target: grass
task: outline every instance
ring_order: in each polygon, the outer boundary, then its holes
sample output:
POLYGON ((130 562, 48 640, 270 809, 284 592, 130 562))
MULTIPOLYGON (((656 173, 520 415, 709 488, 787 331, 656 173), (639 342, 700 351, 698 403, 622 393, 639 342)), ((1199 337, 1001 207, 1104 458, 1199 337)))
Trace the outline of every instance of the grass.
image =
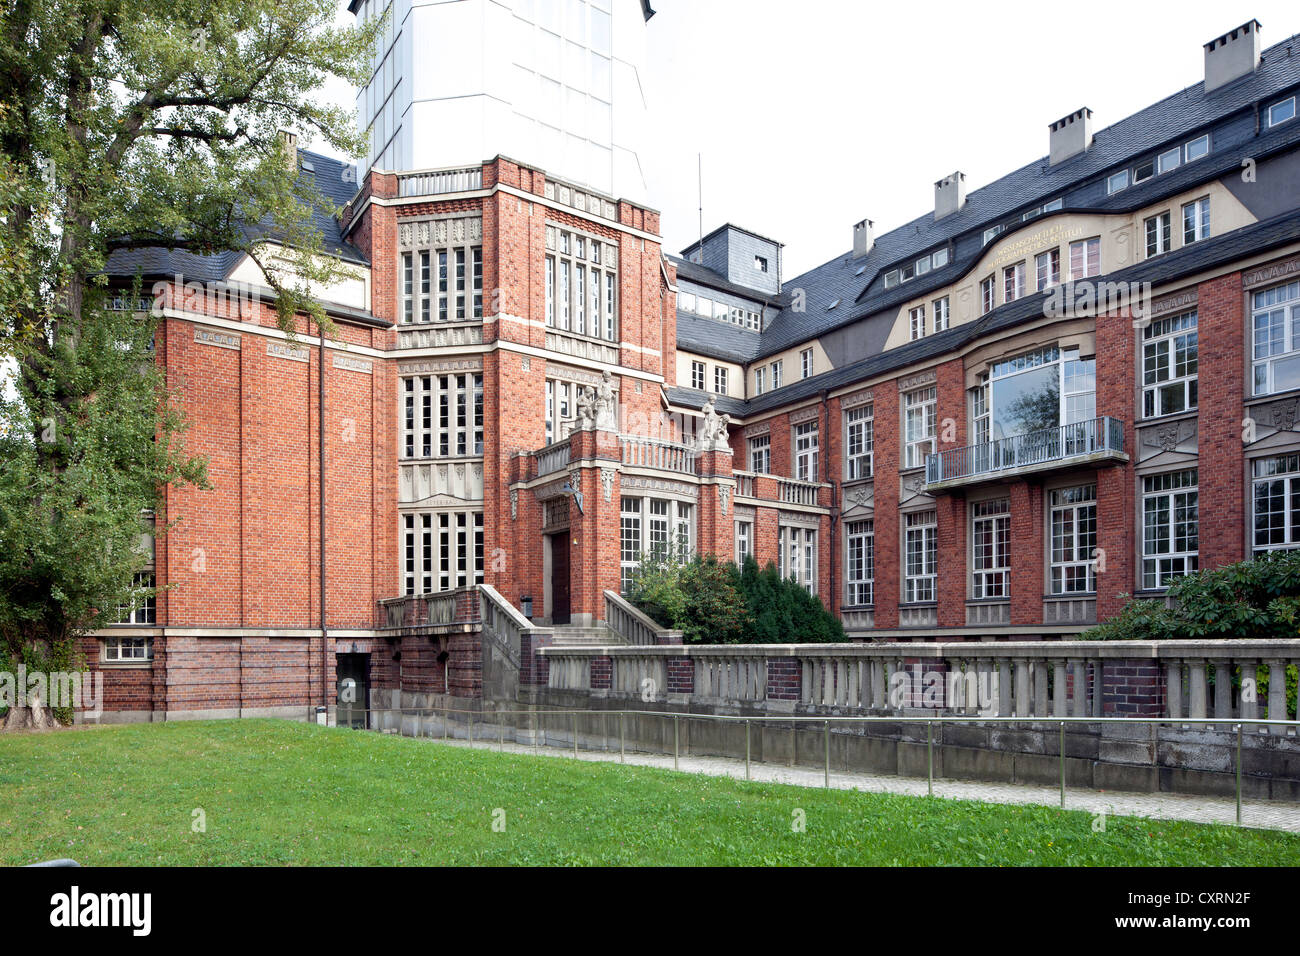
POLYGON ((1300 835, 1109 816, 1104 832, 1094 832, 1090 813, 806 788, 679 774, 659 769, 498 754, 397 737, 278 721, 243 720, 106 727, 0 737, 0 863, 9 865, 66 856, 88 865, 501 865, 536 864, 679 865, 1294 865, 1300 858, 1300 835), (205 813, 206 832, 193 832, 194 810, 205 813), (505 832, 493 831, 494 810, 504 811, 505 832), (797 809, 806 816, 806 832, 794 832, 797 809))

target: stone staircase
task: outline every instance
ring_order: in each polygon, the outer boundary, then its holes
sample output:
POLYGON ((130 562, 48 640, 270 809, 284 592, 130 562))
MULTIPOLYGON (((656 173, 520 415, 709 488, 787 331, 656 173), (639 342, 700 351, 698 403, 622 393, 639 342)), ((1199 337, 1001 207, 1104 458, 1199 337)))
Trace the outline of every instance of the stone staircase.
POLYGON ((553 637, 551 646, 559 648, 570 647, 582 647, 620 645, 628 645, 627 639, 604 623, 604 621, 592 626, 578 626, 562 625, 553 627, 553 637))

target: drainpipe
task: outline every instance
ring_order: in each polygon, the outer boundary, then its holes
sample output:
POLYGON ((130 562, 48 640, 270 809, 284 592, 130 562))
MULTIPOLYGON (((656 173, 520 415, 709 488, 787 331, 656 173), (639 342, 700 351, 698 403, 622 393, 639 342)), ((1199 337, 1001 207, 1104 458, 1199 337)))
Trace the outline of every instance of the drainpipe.
POLYGON ((825 426, 822 432, 826 437, 826 453, 823 457, 826 467, 826 475, 830 480, 832 499, 830 512, 830 536, 829 551, 830 567, 829 590, 831 609, 837 607, 837 525, 839 513, 838 503, 839 499, 839 482, 831 477, 831 458, 829 454, 831 442, 831 425, 829 408, 827 400, 828 392, 824 389, 819 392, 825 426))
POLYGON ((326 591, 325 482, 325 391, 324 386, 325 364, 325 335, 322 327, 320 331, 318 381, 318 435, 319 483, 318 494, 319 516, 319 607, 321 638, 321 704, 328 708, 327 665, 326 591))

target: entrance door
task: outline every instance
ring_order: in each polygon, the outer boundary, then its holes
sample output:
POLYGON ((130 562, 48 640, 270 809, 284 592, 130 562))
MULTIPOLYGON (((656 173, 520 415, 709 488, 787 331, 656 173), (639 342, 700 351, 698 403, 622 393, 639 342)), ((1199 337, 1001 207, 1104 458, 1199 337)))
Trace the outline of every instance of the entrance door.
POLYGON ((570 546, 569 532, 550 535, 552 572, 551 577, 551 590, 552 598, 551 621, 553 625, 569 624, 570 618, 570 546))
POLYGON ((369 654, 350 653, 336 655, 336 674, 337 726, 364 730, 367 726, 366 711, 368 700, 369 654))

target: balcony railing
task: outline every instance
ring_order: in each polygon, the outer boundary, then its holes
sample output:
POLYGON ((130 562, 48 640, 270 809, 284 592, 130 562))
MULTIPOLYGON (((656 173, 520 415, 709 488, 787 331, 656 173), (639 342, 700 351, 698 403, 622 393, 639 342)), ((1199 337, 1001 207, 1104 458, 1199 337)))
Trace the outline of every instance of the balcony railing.
POLYGON ((398 187, 399 197, 421 196, 474 191, 482 188, 482 170, 480 166, 466 168, 431 170, 398 174, 398 187))
POLYGON ((692 475, 696 473, 697 450, 690 446, 651 438, 629 435, 619 435, 622 463, 628 466, 650 468, 692 475))
POLYGON ((736 482, 735 493, 737 497, 753 498, 755 495, 755 474, 748 472, 739 472, 734 472, 736 482))
POLYGON ((1118 419, 1103 417, 1062 426, 1037 430, 1020 435, 929 455, 926 460, 926 483, 930 486, 967 483, 1007 473, 1041 471, 1065 463, 1077 463, 1083 460, 1123 458, 1123 423, 1118 419))
POLYGON ((795 479, 783 479, 778 480, 779 488, 779 500, 785 503, 803 505, 817 505, 819 484, 795 479))
POLYGON ((568 438, 560 442, 551 444, 534 453, 538 469, 537 473, 539 477, 563 470, 568 464, 570 460, 570 447, 568 438))

